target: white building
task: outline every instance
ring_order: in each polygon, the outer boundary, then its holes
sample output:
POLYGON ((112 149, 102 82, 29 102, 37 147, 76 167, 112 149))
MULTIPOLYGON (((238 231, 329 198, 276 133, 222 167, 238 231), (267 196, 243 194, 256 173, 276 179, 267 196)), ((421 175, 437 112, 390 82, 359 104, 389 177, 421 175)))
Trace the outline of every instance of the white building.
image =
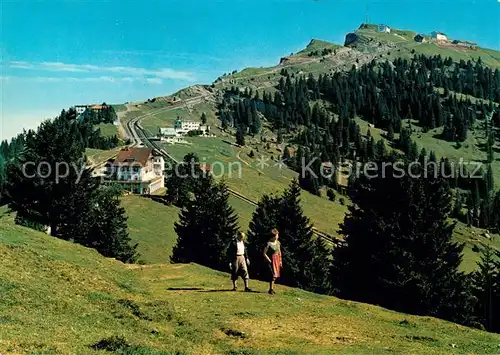
POLYGON ((122 149, 119 153, 117 157, 113 160, 108 161, 105 168, 106 183, 110 183, 117 184, 125 190, 139 194, 150 194, 164 187, 164 172, 165 166, 163 156, 154 156, 151 148, 127 148, 122 149))
POLYGON ((200 122, 190 121, 185 121, 180 119, 176 119, 174 123, 174 129, 181 134, 185 134, 189 132, 189 131, 193 131, 200 130, 200 122))
POLYGON ((167 138, 172 137, 179 137, 180 135, 179 131, 175 128, 167 127, 163 127, 161 128, 160 129, 160 136, 163 137, 167 138))
POLYGON ((448 39, 447 35, 443 33, 438 31, 435 31, 431 33, 432 40, 433 39, 437 41, 447 41, 448 39))
POLYGON ((84 113, 87 108, 91 106, 89 105, 76 105, 75 108, 77 114, 81 114, 84 113))
POLYGON ((378 25, 377 29, 377 33, 378 32, 390 33, 391 31, 390 27, 384 24, 380 25, 378 25))
POLYGON ((94 111, 99 111, 107 108, 109 106, 105 105, 76 105, 75 107, 76 113, 80 115, 80 114, 84 113, 87 109, 90 109, 94 111))

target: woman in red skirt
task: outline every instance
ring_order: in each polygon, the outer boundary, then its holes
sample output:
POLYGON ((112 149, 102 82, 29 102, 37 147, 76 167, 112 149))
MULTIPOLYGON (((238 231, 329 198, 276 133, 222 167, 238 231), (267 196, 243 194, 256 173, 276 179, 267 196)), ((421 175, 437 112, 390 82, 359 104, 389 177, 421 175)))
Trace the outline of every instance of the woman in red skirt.
POLYGON ((272 229, 272 237, 265 247, 264 252, 264 256, 269 263, 270 279, 270 288, 268 293, 272 295, 275 294, 274 287, 274 283, 276 279, 280 277, 280 270, 282 267, 282 260, 280 243, 278 240, 279 234, 277 229, 272 229))

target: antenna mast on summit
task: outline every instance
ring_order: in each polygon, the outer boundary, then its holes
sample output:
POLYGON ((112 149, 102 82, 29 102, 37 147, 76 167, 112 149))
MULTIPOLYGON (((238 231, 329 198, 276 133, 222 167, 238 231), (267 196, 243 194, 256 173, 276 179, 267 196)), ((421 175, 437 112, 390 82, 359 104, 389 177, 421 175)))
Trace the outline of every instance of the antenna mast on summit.
POLYGON ((369 8, 367 4, 366 8, 365 17, 365 22, 363 23, 368 24, 370 23, 369 11, 369 8))

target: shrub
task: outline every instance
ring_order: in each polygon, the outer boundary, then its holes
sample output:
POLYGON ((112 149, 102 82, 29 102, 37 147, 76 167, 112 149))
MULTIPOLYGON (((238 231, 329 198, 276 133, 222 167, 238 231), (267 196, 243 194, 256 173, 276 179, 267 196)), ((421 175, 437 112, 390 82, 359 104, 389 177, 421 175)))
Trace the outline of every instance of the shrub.
POLYGON ((90 346, 91 349, 96 350, 102 350, 114 352, 121 350, 129 349, 131 346, 127 342, 125 338, 120 336, 113 336, 111 337, 102 339, 96 343, 90 346))
POLYGON ((327 196, 330 201, 334 202, 336 197, 334 191, 332 189, 328 189, 327 192, 327 196))
POLYGON ((44 232, 46 231, 46 227, 42 224, 32 221, 31 221, 17 213, 15 219, 15 224, 25 227, 30 228, 37 231, 44 232))

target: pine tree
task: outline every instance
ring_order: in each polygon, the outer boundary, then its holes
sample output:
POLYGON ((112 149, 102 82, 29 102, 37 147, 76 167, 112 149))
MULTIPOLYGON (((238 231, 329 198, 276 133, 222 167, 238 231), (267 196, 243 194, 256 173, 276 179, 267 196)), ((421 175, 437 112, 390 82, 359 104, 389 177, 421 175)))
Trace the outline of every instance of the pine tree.
POLYGON ((205 125, 207 121, 207 117, 205 112, 203 112, 201 116, 201 121, 203 125, 205 125))
POLYGON ((25 148, 23 152, 7 169, 7 178, 8 184, 6 188, 10 203, 10 207, 17 212, 21 212, 24 217, 43 225, 50 226, 52 235, 57 236, 59 227, 64 224, 66 208, 77 195, 78 179, 78 173, 75 168, 83 169, 84 146, 75 136, 75 131, 71 128, 77 123, 72 123, 62 118, 58 118, 53 121, 48 120, 42 123, 36 133, 31 130, 26 137, 25 148))
POLYGON ((224 182, 214 183, 210 175, 201 178, 194 191, 194 197, 179 214, 179 221, 173 225, 178 236, 177 243, 173 249, 172 262, 181 263, 193 262, 219 270, 227 270, 226 249, 228 244, 238 231, 237 216, 228 201, 229 197, 228 189, 224 182))
POLYGON ((121 205, 120 197, 122 193, 117 189, 110 187, 102 187, 94 191, 90 200, 87 200, 84 209, 80 204, 81 212, 76 223, 77 227, 73 234, 74 241, 86 246, 93 248, 106 257, 111 257, 126 263, 132 263, 136 261, 139 256, 136 250, 138 244, 132 245, 128 232, 127 218, 125 209, 121 205))
POLYGON ((264 195, 259 202, 257 208, 253 214, 253 216, 249 226, 248 237, 248 250, 249 258, 253 261, 252 266, 252 277, 263 280, 267 280, 268 270, 268 266, 263 259, 263 251, 267 243, 271 237, 271 232, 273 228, 277 228, 279 224, 281 211, 282 198, 268 195, 264 195))
POLYGON ((313 235, 312 226, 309 219, 305 217, 301 206, 300 199, 301 190, 298 181, 294 180, 286 191, 284 192, 279 226, 280 234, 280 240, 283 244, 284 251, 284 271, 283 282, 289 285, 296 285, 301 288, 318 292, 325 292, 327 288, 326 282, 328 254, 324 245, 312 243, 313 239, 313 235), (319 273, 314 273, 315 269, 319 273))
POLYGON ((245 144, 245 139, 244 128, 241 126, 239 126, 236 133, 236 144, 241 145, 239 146, 244 146, 245 144))
POLYGON ((499 284, 500 270, 495 262, 496 260, 494 249, 488 245, 484 245, 481 249, 481 259, 478 265, 478 270, 472 274, 473 284, 473 293, 477 300, 475 312, 479 322, 484 326, 486 330, 493 331, 500 331, 500 321, 496 315, 500 312, 499 295, 500 286, 499 284))
POLYGON ((179 207, 185 206, 191 199, 192 194, 198 181, 198 179, 203 173, 200 168, 199 158, 193 153, 189 153, 184 158, 182 162, 174 165, 172 167, 167 173, 166 184, 167 191, 166 195, 168 200, 173 204, 179 207))
POLYGON ((492 169, 491 164, 488 164, 487 170, 485 178, 486 184, 486 186, 488 193, 494 190, 494 180, 493 173, 492 169))
POLYGON ((500 191, 497 191, 494 196, 492 200, 492 219, 490 223, 490 228, 493 232, 498 233, 500 230, 500 191))
POLYGON ((381 166, 376 177, 370 179, 362 175, 358 180, 358 185, 351 195, 353 205, 349 207, 349 213, 346 217, 340 231, 345 237, 345 242, 333 250, 332 284, 337 294, 341 297, 379 305, 408 313, 434 316, 459 322, 467 322, 470 316, 469 309, 470 301, 461 285, 465 282, 465 277, 458 269, 461 262, 463 246, 452 241, 453 225, 449 225, 448 218, 451 207, 451 197, 446 182, 441 177, 435 178, 433 173, 426 179, 394 176, 394 168, 392 164, 383 174, 381 166))
MULTIPOLYGON (((267 242, 270 238, 270 233, 273 228, 278 228, 282 245, 283 257, 283 271, 280 282, 287 285, 297 287, 316 292, 324 293, 329 289, 328 270, 329 263, 327 246, 320 240, 314 241, 312 227, 308 218, 304 216, 300 201, 301 188, 295 179, 281 197, 277 198, 268 196, 264 196, 253 216, 249 232, 249 253, 257 260, 262 260, 262 252, 267 242)), ((263 262, 259 267, 254 264, 254 268, 258 277, 266 277, 266 270, 263 262)))
POLYGON ((92 177, 92 170, 85 167, 84 154, 84 146, 77 122, 69 121, 65 111, 61 117, 43 122, 36 132, 30 131, 26 134, 25 149, 8 167, 8 178, 7 191, 9 198, 9 206, 16 211, 16 222, 40 229, 48 226, 52 235, 67 240, 71 240, 93 248, 108 257, 112 257, 125 262, 134 262, 136 258, 135 246, 130 245, 130 240, 128 236, 125 212, 120 206, 119 193, 113 190, 99 187, 99 181, 92 177))
POLYGON ((387 138, 389 141, 393 141, 394 137, 394 132, 393 125, 391 124, 389 124, 387 134, 387 138))
POLYGON ((375 146, 375 154, 374 159, 378 161, 382 161, 387 154, 387 151, 384 140, 382 139, 378 141, 375 146))
POLYGON ((485 125, 486 145, 487 161, 490 165, 494 160, 494 152, 493 148, 495 144, 495 134, 493 129, 492 128, 492 121, 493 113, 492 115, 488 115, 485 119, 485 125))
POLYGON ((6 183, 6 171, 5 166, 6 168, 6 162, 4 157, 0 151, 0 205, 3 204, 4 194, 4 187, 6 183))
POLYGON ((259 115, 255 114, 255 116, 250 127, 251 129, 252 134, 259 134, 261 130, 261 121, 259 115))

